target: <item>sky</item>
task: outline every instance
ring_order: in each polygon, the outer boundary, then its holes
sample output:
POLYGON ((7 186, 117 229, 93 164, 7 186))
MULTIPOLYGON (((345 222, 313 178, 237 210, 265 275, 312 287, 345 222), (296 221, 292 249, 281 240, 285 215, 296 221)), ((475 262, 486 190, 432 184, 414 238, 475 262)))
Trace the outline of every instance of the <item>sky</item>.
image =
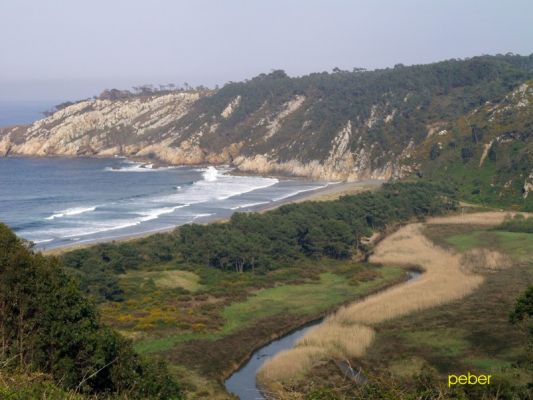
POLYGON ((399 62, 408 65, 486 54, 508 53, 533 54, 533 0, 190 0, 0 0, 0 101, 74 100, 96 95, 106 88, 130 88, 135 85, 169 83, 213 86, 249 78, 272 69, 283 69, 292 77, 312 72, 329 71, 335 67, 352 70, 355 66, 373 69, 393 66, 399 62))

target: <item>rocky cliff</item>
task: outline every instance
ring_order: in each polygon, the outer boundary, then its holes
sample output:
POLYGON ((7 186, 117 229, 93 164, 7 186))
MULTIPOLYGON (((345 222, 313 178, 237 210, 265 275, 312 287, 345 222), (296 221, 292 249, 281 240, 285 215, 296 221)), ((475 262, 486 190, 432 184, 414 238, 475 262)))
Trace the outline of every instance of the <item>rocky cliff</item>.
POLYGON ((231 164, 242 171, 271 174, 284 174, 330 180, 356 180, 366 178, 386 179, 413 174, 421 163, 413 153, 426 145, 428 137, 441 135, 444 127, 454 123, 461 116, 472 112, 488 101, 498 102, 533 76, 533 57, 497 56, 447 61, 435 64, 370 71, 319 73, 292 79, 282 71, 263 74, 248 81, 228 84, 216 91, 155 93, 112 100, 100 98, 78 102, 28 126, 0 129, 0 150, 1 154, 91 156, 120 155, 147 158, 173 164, 231 164))

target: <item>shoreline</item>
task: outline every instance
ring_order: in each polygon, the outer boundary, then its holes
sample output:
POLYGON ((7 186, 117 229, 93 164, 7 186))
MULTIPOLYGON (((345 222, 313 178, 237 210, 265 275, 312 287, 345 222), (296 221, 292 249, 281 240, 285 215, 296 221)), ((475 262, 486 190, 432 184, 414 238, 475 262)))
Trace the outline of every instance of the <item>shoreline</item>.
MULTIPOLYGON (((345 195, 351 195, 370 190, 374 190, 380 187, 384 182, 379 180, 361 180, 363 181, 331 183, 323 187, 299 193, 277 201, 273 201, 244 211, 235 210, 234 212, 248 212, 252 213, 257 212, 261 213, 276 209, 284 205, 309 201, 331 201, 339 198, 345 195)), ((87 248, 98 244, 107 243, 117 243, 128 242, 144 238, 161 233, 169 233, 183 225, 177 225, 167 228, 163 228, 145 232, 141 232, 113 238, 88 240, 82 243, 77 243, 67 244, 48 249, 36 250, 47 256, 57 256, 67 252, 87 248)), ((216 216, 208 217, 199 218, 197 224, 223 223, 229 221, 228 217, 216 216)))

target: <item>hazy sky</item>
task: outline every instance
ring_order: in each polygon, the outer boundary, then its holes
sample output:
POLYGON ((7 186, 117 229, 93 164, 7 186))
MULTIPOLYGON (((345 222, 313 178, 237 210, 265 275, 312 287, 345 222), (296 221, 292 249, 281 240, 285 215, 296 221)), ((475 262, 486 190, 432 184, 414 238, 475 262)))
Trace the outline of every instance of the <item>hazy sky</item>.
POLYGON ((114 87, 125 88, 144 83, 183 83, 211 85, 248 78, 273 69, 283 69, 292 76, 334 68, 351 69, 356 66, 370 68, 392 66, 397 63, 412 64, 476 55, 513 52, 523 54, 533 53, 533 0, 217 0, 0 0, 0 100, 76 99, 97 94, 104 88, 114 87))

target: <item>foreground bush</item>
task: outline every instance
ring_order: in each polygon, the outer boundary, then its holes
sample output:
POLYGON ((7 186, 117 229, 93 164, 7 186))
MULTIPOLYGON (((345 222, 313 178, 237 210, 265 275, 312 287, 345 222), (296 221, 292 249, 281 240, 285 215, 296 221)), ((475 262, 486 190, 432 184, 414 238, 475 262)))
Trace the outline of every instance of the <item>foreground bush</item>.
POLYGON ((123 394, 130 398, 157 399, 179 398, 179 387, 170 377, 164 365, 148 363, 142 360, 133 350, 129 342, 110 329, 101 326, 95 306, 82 294, 75 281, 65 273, 58 260, 34 253, 4 225, 0 223, 0 364, 4 370, 37 371, 49 374, 62 387, 84 393, 123 394))

